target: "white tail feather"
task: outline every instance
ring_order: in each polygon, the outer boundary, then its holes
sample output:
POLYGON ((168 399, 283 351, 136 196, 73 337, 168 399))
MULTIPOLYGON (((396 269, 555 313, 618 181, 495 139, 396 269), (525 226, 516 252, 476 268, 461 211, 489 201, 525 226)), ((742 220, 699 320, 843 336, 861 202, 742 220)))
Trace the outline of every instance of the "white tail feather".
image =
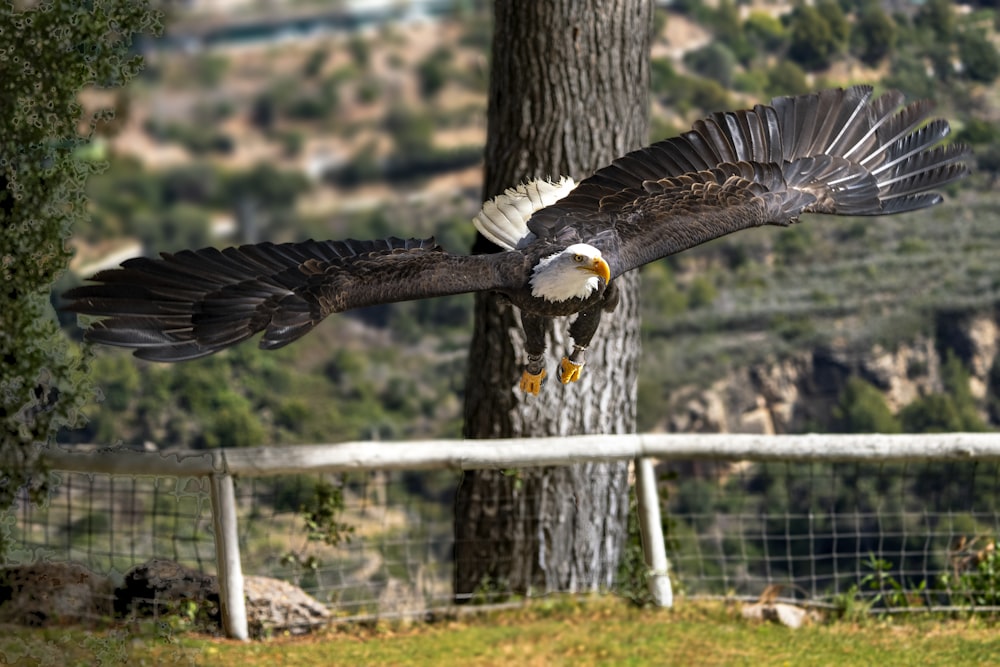
POLYGON ((473 222, 479 232, 493 243, 507 250, 515 250, 519 244, 529 233, 527 223, 534 212, 553 204, 567 195, 577 185, 571 177, 562 177, 556 182, 540 179, 521 184, 514 188, 509 188, 503 193, 484 203, 482 210, 474 217, 473 222))

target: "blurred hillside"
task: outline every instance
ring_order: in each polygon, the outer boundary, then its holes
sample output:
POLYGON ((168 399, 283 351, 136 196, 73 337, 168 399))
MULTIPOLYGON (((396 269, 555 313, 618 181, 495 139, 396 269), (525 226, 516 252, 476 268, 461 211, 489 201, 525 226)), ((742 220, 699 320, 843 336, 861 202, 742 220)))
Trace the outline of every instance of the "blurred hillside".
MULTIPOLYGON (((850 413, 852 379, 883 392, 892 428, 914 428, 921 420, 898 421, 911 403, 928 416, 927 396, 942 397, 964 419, 959 428, 986 427, 996 395, 992 355, 985 362, 957 344, 963 338, 941 322, 994 311, 1000 280, 1000 227, 992 186, 999 168, 997 12, 992 3, 822 2, 796 8, 791 4, 682 1, 657 13, 652 68, 651 141, 671 136, 705 113, 827 86, 866 82, 932 98, 977 154, 978 174, 950 190, 947 203, 930 211, 882 219, 809 219, 793 228, 756 230, 720 240, 644 269, 644 346, 639 418, 641 428, 741 428, 741 419, 706 419, 707 403, 728 401, 733 383, 745 383, 747 368, 762 376, 820 355, 845 360, 835 382, 825 384, 801 419, 772 419, 770 429, 853 428, 862 422, 835 416, 850 413), (916 342, 936 355, 905 370, 916 389, 900 398, 864 369, 874 350, 895 351, 916 342)), ((264 240, 433 235, 457 253, 470 248, 480 196, 491 31, 488 2, 362 3, 243 2, 238 9, 205 0, 174 9, 163 41, 143 45, 147 65, 140 82, 114 101, 94 89, 82 101, 94 113, 113 102, 119 113, 99 120, 91 158, 108 161, 108 169, 91 179, 92 217, 76 234, 77 259, 58 291, 124 254, 264 240)), ((334 318, 288 349, 266 354, 249 344, 211 358, 173 366, 138 362, 118 350, 99 350, 95 368, 105 399, 91 408, 91 426, 66 439, 195 447, 458 435, 472 299, 455 297, 379 308, 334 318)), ((747 414, 761 407, 755 395, 740 395, 727 409, 747 414)), ((861 388, 865 405, 878 403, 861 388)))

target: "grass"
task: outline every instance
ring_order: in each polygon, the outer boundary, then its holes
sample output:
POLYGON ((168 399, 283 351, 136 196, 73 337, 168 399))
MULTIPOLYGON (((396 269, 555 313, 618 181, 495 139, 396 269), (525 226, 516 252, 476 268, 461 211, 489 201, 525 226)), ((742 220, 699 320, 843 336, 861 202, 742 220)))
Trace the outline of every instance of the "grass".
POLYGON ((172 632, 164 626, 144 626, 137 635, 123 628, 95 632, 61 629, 7 631, 0 639, 0 663, 18 665, 61 664, 72 665, 104 664, 157 665, 185 664, 250 667, 256 665, 580 665, 649 665, 672 664, 727 665, 895 665, 994 664, 1000 652, 1000 637, 994 620, 980 617, 954 618, 919 616, 870 619, 861 624, 842 621, 814 624, 798 630, 743 620, 733 604, 680 601, 674 610, 637 609, 619 600, 603 598, 583 602, 561 597, 533 602, 521 609, 452 618, 434 623, 358 625, 342 626, 304 637, 282 637, 247 643, 172 632))

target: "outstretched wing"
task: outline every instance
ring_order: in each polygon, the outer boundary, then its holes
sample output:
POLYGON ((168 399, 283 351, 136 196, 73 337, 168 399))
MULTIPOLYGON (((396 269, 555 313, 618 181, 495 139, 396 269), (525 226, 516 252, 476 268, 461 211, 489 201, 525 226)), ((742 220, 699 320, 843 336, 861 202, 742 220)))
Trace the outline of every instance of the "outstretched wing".
POLYGON ((179 361, 209 355, 264 331, 260 346, 267 349, 279 348, 301 337, 329 314, 372 305, 507 287, 503 274, 513 275, 514 271, 501 268, 519 258, 512 253, 471 257, 451 255, 431 240, 389 238, 381 241, 311 241, 281 244, 263 243, 219 250, 211 248, 162 255, 162 259, 138 258, 126 261, 120 268, 100 272, 92 279, 98 283, 68 290, 66 311, 106 317, 94 323, 85 334, 92 341, 135 349, 137 357, 159 361, 179 361))
POLYGON ((873 100, 871 87, 860 86, 795 97, 783 97, 747 110, 717 113, 696 123, 690 132, 630 153, 595 173, 557 203, 536 213, 527 225, 537 237, 563 237, 572 226, 581 239, 594 239, 608 257, 614 275, 738 230, 766 224, 788 225, 804 212, 856 215, 897 213, 933 205, 942 199, 932 190, 968 174, 968 149, 958 145, 939 145, 950 130, 945 120, 927 120, 932 104, 925 100, 902 107, 903 95, 893 91, 873 100))

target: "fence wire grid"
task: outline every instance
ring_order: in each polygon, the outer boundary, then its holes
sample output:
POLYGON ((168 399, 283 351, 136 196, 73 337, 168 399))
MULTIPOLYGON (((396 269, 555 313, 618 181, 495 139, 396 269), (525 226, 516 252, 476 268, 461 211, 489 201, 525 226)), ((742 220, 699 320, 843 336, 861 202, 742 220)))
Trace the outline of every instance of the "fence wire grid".
MULTIPOLYGON (((820 605, 841 605, 849 598, 889 611, 940 609, 999 610, 1000 606, 1000 561, 995 554, 995 540, 1000 531, 1000 464, 989 462, 913 464, 670 462, 657 467, 671 578, 676 591, 690 598, 725 596, 752 599, 768 593, 820 605)), ((238 479, 236 487, 243 572, 291 581, 328 606, 337 617, 415 615, 453 604, 453 504, 460 473, 445 471, 383 471, 329 475, 303 475, 238 479)), ((5 517, 7 565, 60 561, 77 563, 118 583, 130 568, 154 558, 173 560, 207 574, 215 574, 215 550, 208 482, 205 478, 141 477, 59 472, 58 483, 44 507, 21 501, 5 517)), ((636 573, 623 567, 611 592, 632 595, 636 573)), ((495 581, 481 602, 497 602, 514 592, 497 590, 495 581)))

